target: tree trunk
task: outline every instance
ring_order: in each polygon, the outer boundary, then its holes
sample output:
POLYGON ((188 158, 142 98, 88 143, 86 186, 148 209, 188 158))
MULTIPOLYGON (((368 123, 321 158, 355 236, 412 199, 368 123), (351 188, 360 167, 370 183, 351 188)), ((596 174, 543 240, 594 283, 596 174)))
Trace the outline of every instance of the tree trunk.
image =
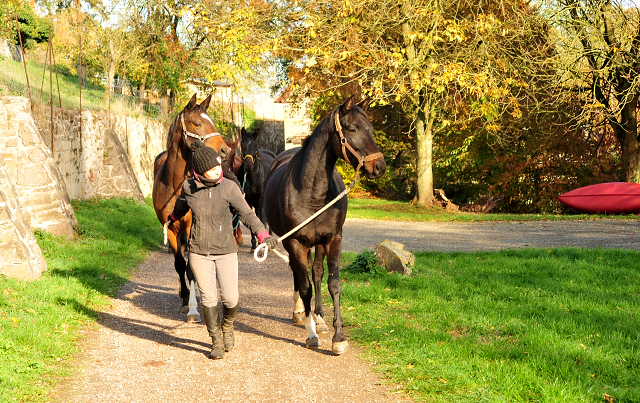
POLYGON ((640 146, 638 138, 638 126, 636 106, 638 102, 638 96, 635 96, 632 100, 625 105, 621 112, 620 125, 616 128, 614 127, 618 139, 621 140, 622 152, 622 160, 624 171, 624 181, 629 182, 640 183, 640 146))
POLYGON ((417 180, 418 204, 426 206, 432 206, 434 197, 433 188, 432 149, 433 151, 433 124, 435 113, 435 105, 430 100, 424 107, 423 111, 418 113, 415 121, 417 150, 417 180))

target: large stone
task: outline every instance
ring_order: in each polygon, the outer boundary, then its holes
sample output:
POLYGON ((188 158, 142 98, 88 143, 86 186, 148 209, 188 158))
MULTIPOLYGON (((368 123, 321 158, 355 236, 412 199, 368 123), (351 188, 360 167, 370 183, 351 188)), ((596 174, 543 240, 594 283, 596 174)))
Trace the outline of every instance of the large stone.
POLYGON ((379 264, 387 270, 399 273, 405 275, 410 275, 412 271, 410 267, 414 266, 415 257, 412 253, 404 250, 404 245, 390 240, 384 240, 376 246, 375 253, 379 261, 379 264))

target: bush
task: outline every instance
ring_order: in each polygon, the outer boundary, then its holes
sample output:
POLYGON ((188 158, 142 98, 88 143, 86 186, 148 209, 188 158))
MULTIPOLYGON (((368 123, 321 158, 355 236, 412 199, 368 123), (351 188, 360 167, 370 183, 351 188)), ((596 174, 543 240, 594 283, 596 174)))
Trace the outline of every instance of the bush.
POLYGON ((379 266, 379 262, 374 252, 368 249, 365 249, 356 257, 354 261, 345 266, 344 270, 354 273, 382 274, 386 273, 383 268, 379 266))

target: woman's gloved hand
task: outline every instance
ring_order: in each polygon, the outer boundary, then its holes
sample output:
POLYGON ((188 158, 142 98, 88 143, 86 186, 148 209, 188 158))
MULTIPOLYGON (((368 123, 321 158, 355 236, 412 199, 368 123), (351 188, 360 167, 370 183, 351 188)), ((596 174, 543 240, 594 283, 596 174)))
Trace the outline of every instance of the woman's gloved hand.
POLYGON ((265 238, 264 237, 264 242, 269 248, 270 249, 276 249, 278 241, 278 237, 274 235, 273 236, 269 236, 265 238))

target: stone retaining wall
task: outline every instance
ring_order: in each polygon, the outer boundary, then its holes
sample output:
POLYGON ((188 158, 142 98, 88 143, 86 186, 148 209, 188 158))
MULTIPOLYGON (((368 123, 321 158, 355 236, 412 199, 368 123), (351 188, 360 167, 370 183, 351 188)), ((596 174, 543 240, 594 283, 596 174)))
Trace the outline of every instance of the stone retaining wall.
POLYGON ((99 197, 131 197, 142 199, 151 195, 153 183, 153 160, 164 149, 167 130, 165 125, 142 118, 118 116, 102 111, 81 111, 53 107, 53 139, 51 133, 51 107, 31 108, 29 100, 23 97, 3 96, 0 100, 0 274, 23 279, 34 278, 47 268, 33 234, 32 229, 40 229, 58 236, 73 237, 76 218, 69 200, 99 197), (53 140, 53 154, 50 148, 53 140))

